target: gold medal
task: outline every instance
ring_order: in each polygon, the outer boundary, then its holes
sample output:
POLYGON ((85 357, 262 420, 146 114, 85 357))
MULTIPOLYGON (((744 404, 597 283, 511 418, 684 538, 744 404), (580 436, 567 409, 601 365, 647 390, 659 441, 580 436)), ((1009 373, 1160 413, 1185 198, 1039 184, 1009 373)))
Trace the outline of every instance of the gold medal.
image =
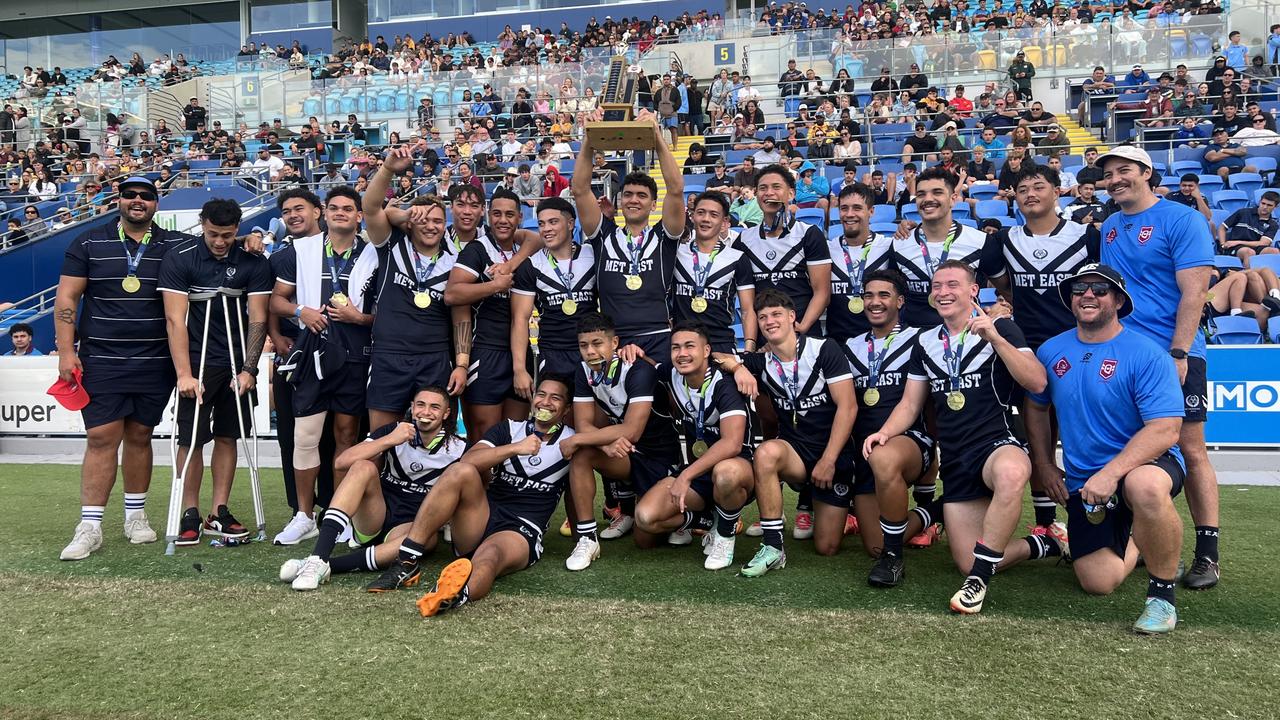
POLYGON ((957 412, 963 409, 966 403, 965 395, 961 391, 955 390, 948 393, 946 402, 949 409, 957 412))
POLYGON ((550 409, 544 408, 540 408, 535 411, 534 416, 535 420, 542 422, 550 422, 554 417, 553 413, 550 409))
POLYGON ((851 297, 848 302, 848 307, 851 313, 860 314, 864 311, 865 305, 864 300, 860 297, 851 297))
POLYGON ((1086 511, 1085 514, 1089 523, 1095 525, 1101 524, 1106 518, 1107 512, 1106 504, 1092 505, 1085 504, 1086 511))
POLYGON ((331 295, 330 301, 333 306, 342 307, 347 306, 349 302, 348 298, 344 293, 336 292, 331 295))
POLYGON ((866 390, 863 397, 865 405, 869 407, 877 405, 880 400, 880 391, 876 387, 871 387, 866 390))
POLYGON ((928 302, 929 306, 936 309, 936 302, 934 297, 930 294, 928 297, 928 302))
POLYGON ((575 314, 578 308, 576 301, 572 299, 565 299, 561 305, 562 313, 565 315, 570 316, 575 314))
POLYGON ((643 283, 641 276, 637 275, 628 275, 625 282, 627 289, 633 291, 639 290, 642 287, 643 283))
POLYGON ((135 275, 129 275, 122 280, 122 287, 125 292, 130 293, 135 293, 139 291, 141 286, 140 280, 135 275))
POLYGON ((695 458, 699 458, 707 452, 709 448, 708 444, 702 440, 698 440, 691 446, 692 453, 695 458))
POLYGON ((431 298, 428 292, 423 291, 421 292, 415 292, 413 300, 415 305, 419 308, 426 309, 431 303, 431 298))
POLYGON ((708 303, 705 297, 698 296, 691 299, 691 309, 696 313, 704 313, 708 307, 708 303))

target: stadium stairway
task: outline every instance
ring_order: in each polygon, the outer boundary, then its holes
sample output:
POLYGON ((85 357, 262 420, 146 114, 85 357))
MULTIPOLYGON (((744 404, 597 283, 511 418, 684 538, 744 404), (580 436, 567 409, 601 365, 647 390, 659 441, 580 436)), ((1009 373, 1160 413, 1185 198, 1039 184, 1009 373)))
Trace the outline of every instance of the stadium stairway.
MULTIPOLYGON (((673 150, 677 166, 682 170, 685 161, 688 157, 690 146, 695 143, 704 143, 704 137, 700 135, 679 136, 677 145, 673 150)), ((665 196, 666 189, 665 182, 655 162, 654 166, 648 170, 657 184, 659 200, 665 196)), ((661 221, 661 202, 659 202, 654 213, 649 218, 650 226, 661 221)), ((616 222, 621 226, 623 219, 619 211, 616 215, 616 222)))
POLYGON ((1070 154, 1077 155, 1082 155, 1085 147, 1096 147, 1100 153, 1108 151, 1109 147, 1100 141, 1096 134, 1081 126, 1066 112, 1057 117, 1056 122, 1063 128, 1070 143, 1070 154))

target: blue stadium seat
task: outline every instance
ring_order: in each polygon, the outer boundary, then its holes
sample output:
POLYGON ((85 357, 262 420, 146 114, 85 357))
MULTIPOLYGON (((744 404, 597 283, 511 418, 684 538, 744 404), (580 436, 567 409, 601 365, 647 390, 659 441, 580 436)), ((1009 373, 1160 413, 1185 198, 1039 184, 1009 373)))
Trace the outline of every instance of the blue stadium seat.
POLYGON ((1228 345, 1255 345, 1262 342, 1262 335, 1258 327, 1257 319, 1228 315, 1215 318, 1210 321, 1212 333, 1210 340, 1211 344, 1228 345))
POLYGON ((874 224, 878 222, 887 222, 891 223, 895 221, 897 216, 896 207, 890 204, 879 204, 874 206, 870 222, 874 224))
POLYGON ((960 202, 953 205, 952 214, 954 219, 969 218, 971 215, 971 208, 966 202, 960 202))
POLYGON ((825 211, 819 208, 805 208, 799 209, 796 213, 796 219, 809 224, 815 224, 824 227, 827 220, 825 211))
POLYGON ((1275 188, 1267 188, 1260 188, 1254 191, 1253 196, 1253 202, 1255 205, 1259 203, 1263 195, 1268 192, 1275 192, 1280 193, 1280 191, 1275 188))
POLYGON ((981 200, 977 205, 975 216, 980 219, 995 218, 1003 218, 1008 217, 1008 203, 1004 200, 981 200))
POLYGON ((1280 344, 1280 316, 1270 317, 1267 326, 1267 339, 1274 344, 1280 344))
POLYGON ((1172 166, 1172 174, 1177 177, 1190 173, 1198 175, 1204 171, 1201 161, 1197 160, 1180 160, 1174 162, 1172 166))
POLYGON ((1245 158, 1246 165, 1256 167, 1259 173, 1267 173, 1275 171, 1278 165, 1277 159, 1271 157, 1250 155, 1245 158))
POLYGON ((903 205, 902 210, 902 215, 903 219, 910 220, 917 223, 921 222, 921 217, 918 211, 917 205, 914 203, 908 203, 903 205))
POLYGON ((1274 254, 1267 254, 1265 255, 1256 255, 1250 259, 1250 268, 1253 269, 1269 268, 1280 275, 1280 255, 1274 254))
POLYGON ((1215 192, 1225 188, 1225 183, 1221 177, 1215 174, 1203 173, 1199 175, 1201 193, 1207 197, 1211 196, 1215 192))
POLYGON ((988 201, 994 197, 998 191, 998 186, 993 183, 988 184, 974 185, 970 187, 968 192, 970 198, 980 201, 988 201))
POLYGON ((1212 193, 1212 205, 1216 208, 1233 212, 1249 205, 1249 198, 1247 194, 1240 190, 1219 190, 1212 193))
POLYGON ((1215 255, 1214 264, 1216 268, 1224 270, 1239 270, 1243 269, 1243 263, 1238 257, 1231 255, 1215 255))
POLYGON ((895 222, 873 222, 870 226, 872 232, 891 236, 897 232, 898 227, 895 222))
POLYGON ((1263 186, 1264 181, 1261 175, 1257 173, 1242 173, 1231 174, 1228 179, 1229 180, 1231 189, 1241 191, 1249 195, 1263 186))

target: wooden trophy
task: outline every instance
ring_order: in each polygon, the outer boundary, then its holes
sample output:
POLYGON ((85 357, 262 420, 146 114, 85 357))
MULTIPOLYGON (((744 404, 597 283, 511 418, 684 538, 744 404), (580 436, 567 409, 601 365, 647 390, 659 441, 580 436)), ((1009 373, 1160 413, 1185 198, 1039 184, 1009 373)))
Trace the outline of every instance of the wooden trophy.
POLYGON ((643 70, 637 65, 628 66, 625 56, 618 55, 611 59, 608 77, 601 98, 600 105, 605 120, 587 125, 586 130, 594 149, 608 151, 653 150, 656 146, 654 124, 635 120, 633 114, 634 102, 638 88, 638 79, 643 70))

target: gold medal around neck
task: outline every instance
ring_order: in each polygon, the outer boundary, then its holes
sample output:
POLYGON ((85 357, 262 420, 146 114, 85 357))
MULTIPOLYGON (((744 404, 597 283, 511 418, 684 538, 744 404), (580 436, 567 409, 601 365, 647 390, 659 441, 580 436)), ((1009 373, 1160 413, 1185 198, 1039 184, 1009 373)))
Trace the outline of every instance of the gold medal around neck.
POLYGON ((534 417, 536 421, 545 423, 551 421, 554 416, 552 410, 545 408, 540 408, 534 411, 534 417))
POLYGON ((431 303, 431 298, 428 292, 423 291, 421 292, 415 292, 413 300, 414 304, 419 308, 424 309, 428 307, 431 303))
POLYGON ((948 393, 946 402, 949 409, 956 412, 960 411, 965 407, 966 401, 965 395, 961 391, 955 390, 948 393))
POLYGON ((578 306, 576 302, 572 299, 567 299, 562 302, 561 307, 562 313, 567 316, 573 315, 577 312, 578 306))
POLYGON ((625 280, 625 284, 628 290, 634 291, 638 290, 642 287, 643 283, 641 276, 637 275, 628 275, 625 280))
POLYGON ((872 387, 865 390, 863 397, 865 405, 869 407, 872 407, 878 404, 880 400, 880 392, 878 388, 872 387))
POLYGON ((696 313, 704 313, 708 308, 708 303, 705 297, 698 296, 691 299, 691 309, 696 313))
POLYGON ((702 440, 697 440, 692 446, 691 450, 694 457, 699 458, 707 452, 709 448, 708 444, 702 440))
POLYGON ((124 291, 131 294, 139 291, 141 287, 141 283, 138 277, 133 275, 129 275, 122 280, 122 287, 124 291))
POLYGON ((936 301, 934 297, 931 293, 928 297, 928 305, 932 308, 936 308, 936 301))
POLYGON ((330 301, 333 306, 340 307, 344 307, 348 305, 349 301, 348 297, 343 293, 333 293, 331 296, 330 301))
POLYGON ((865 305, 864 300, 860 297, 851 297, 849 300, 848 305, 850 312, 856 314, 860 314, 864 311, 865 305))

